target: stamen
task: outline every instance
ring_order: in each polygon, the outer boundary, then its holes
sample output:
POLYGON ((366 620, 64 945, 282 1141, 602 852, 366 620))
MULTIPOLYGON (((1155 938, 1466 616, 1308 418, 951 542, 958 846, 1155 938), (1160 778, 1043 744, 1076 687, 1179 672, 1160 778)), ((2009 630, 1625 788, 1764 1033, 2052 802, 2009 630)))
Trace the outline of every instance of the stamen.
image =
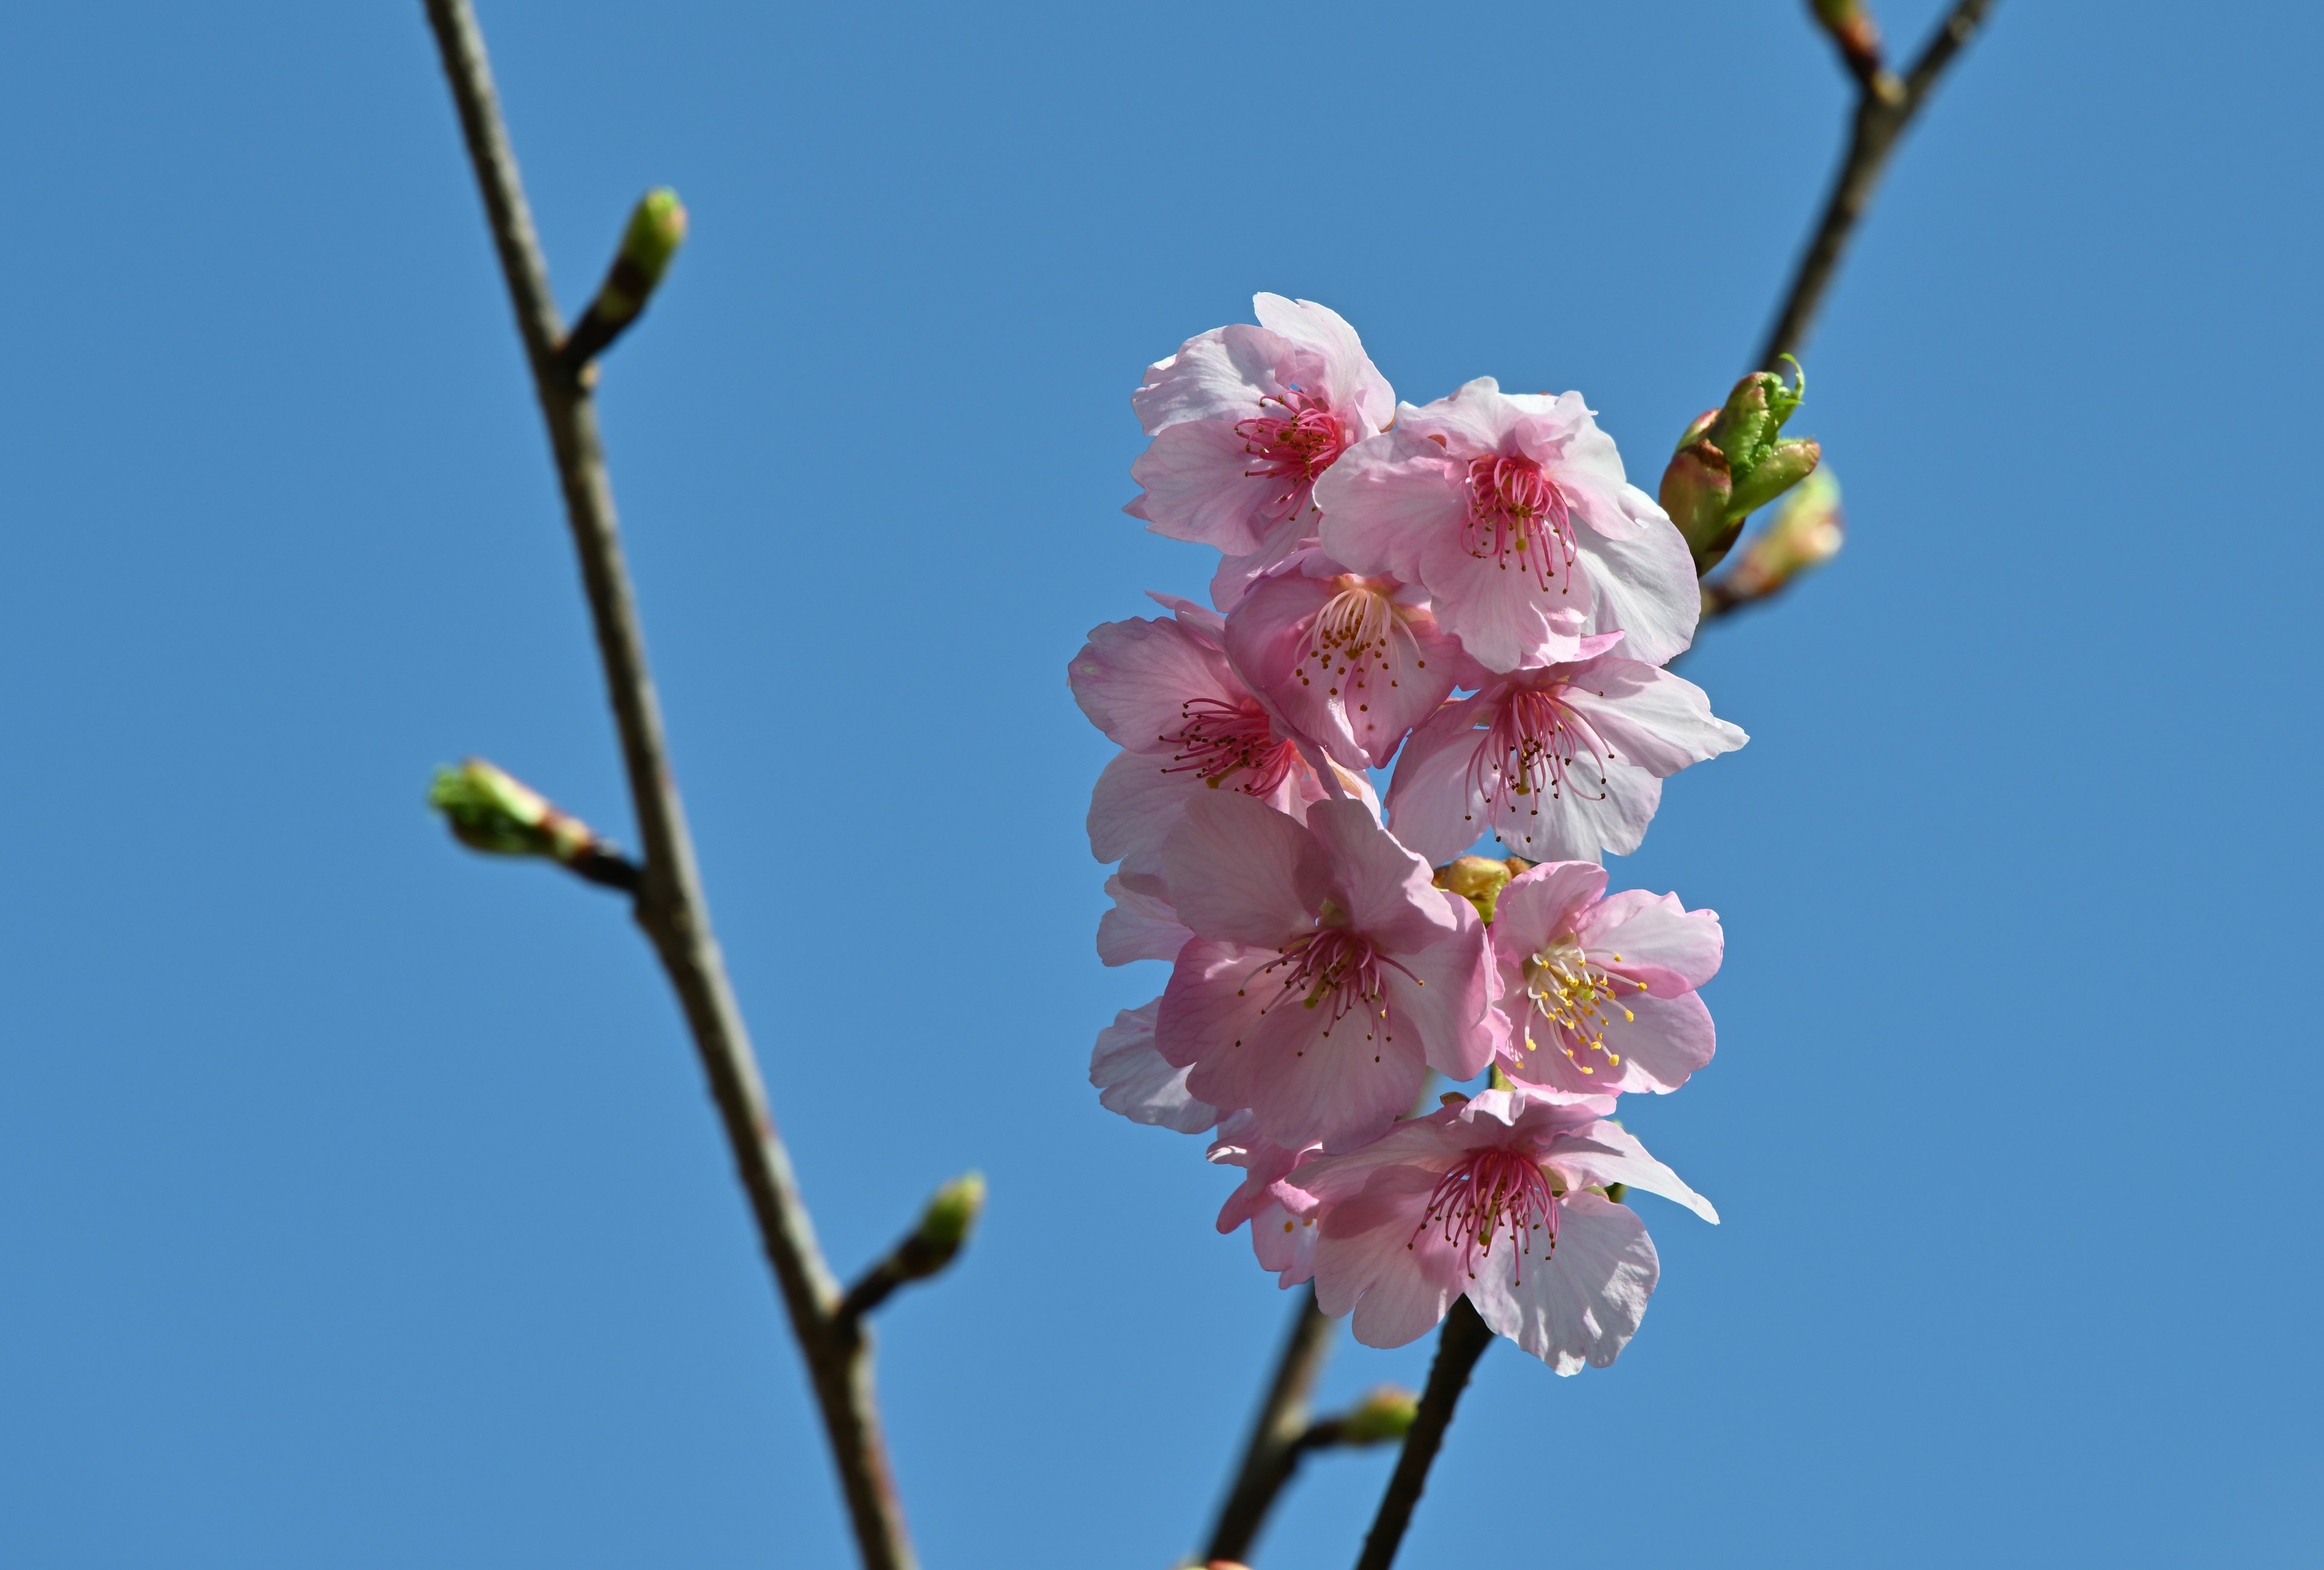
POLYGON ((1621 1057, 1606 1047, 1604 1038, 1609 1009, 1621 1013, 1626 1022, 1635 1021, 1636 1015, 1618 1002, 1622 989, 1645 990, 1645 984, 1612 974, 1588 958, 1579 945, 1566 938, 1530 956, 1524 966, 1529 1002, 1519 1026, 1525 1050, 1537 1050, 1541 1045, 1532 1032, 1536 1019, 1550 1042, 1585 1075, 1593 1075, 1599 1067, 1619 1067, 1621 1057), (1595 1054, 1603 1063, 1585 1061, 1595 1054))
POLYGON ((1260 405, 1282 411, 1239 421, 1233 428, 1256 464, 1245 471, 1246 476, 1281 482, 1285 488, 1268 503, 1277 517, 1287 518, 1309 505, 1314 479, 1347 448, 1347 433, 1339 417, 1319 399, 1296 386, 1280 397, 1262 397, 1260 405))
POLYGON ((1261 1016, 1296 994, 1305 1009, 1318 1009, 1328 1005, 1331 1011, 1322 1034, 1328 1039, 1333 1026, 1351 1012, 1361 1012, 1368 1041, 1378 1029, 1384 1041, 1394 1039, 1372 1021, 1387 1020, 1383 970, 1391 969, 1410 978, 1413 974, 1397 959, 1378 950, 1368 937, 1338 926, 1323 926, 1294 940, 1246 977, 1240 996, 1271 973, 1282 970, 1277 993, 1259 1010, 1261 1016))
MULTIPOLYGON (((1472 796, 1484 800, 1489 819, 1514 814, 1517 799, 1528 799, 1527 817, 1540 817, 1544 797, 1554 802, 1570 792, 1582 800, 1604 800, 1607 796, 1607 766, 1617 755, 1587 718, 1563 700, 1563 685, 1543 689, 1520 687, 1504 697, 1471 758, 1468 780, 1472 796)), ((1519 832, 1519 840, 1529 845, 1531 832, 1519 832)))
POLYGON ((1418 658, 1418 640, 1397 611, 1389 594, 1364 578, 1350 575, 1335 579, 1337 591, 1317 614, 1309 630, 1310 647, 1297 673, 1304 687, 1321 682, 1349 708, 1351 724, 1360 736, 1375 728, 1378 723, 1366 717, 1371 680, 1383 679, 1390 688, 1397 684, 1391 672, 1400 656, 1411 660, 1416 669, 1425 669, 1425 661, 1418 658), (1316 667, 1312 678, 1305 668, 1309 660, 1316 667))
POLYGON ((1569 592, 1577 548, 1569 505, 1560 488, 1533 459, 1489 454, 1471 460, 1466 479, 1468 505, 1462 537, 1463 547, 1475 558, 1493 559, 1506 571, 1512 557, 1545 593, 1560 578, 1559 593, 1569 592))
POLYGON ((1517 1255, 1514 1267, 1521 1282, 1523 1258, 1530 1253, 1534 1233, 1547 1232, 1545 1260, 1554 1258, 1558 1225, 1558 1202, 1548 1176, 1539 1163, 1506 1149, 1479 1150, 1445 1175, 1432 1193, 1426 1212, 1407 1243, 1408 1248, 1433 1225, 1439 1227, 1445 1241, 1460 1250, 1462 1270, 1474 1280, 1479 1256, 1488 1257, 1504 1228, 1517 1255))
POLYGON ((1217 788, 1242 771, 1250 774, 1237 788, 1252 796, 1268 797, 1287 778, 1299 758, 1295 743, 1277 737, 1271 721, 1255 699, 1230 700, 1203 697, 1181 703, 1182 726, 1177 732, 1159 736, 1161 742, 1179 747, 1165 773, 1194 771, 1211 788, 1217 788))

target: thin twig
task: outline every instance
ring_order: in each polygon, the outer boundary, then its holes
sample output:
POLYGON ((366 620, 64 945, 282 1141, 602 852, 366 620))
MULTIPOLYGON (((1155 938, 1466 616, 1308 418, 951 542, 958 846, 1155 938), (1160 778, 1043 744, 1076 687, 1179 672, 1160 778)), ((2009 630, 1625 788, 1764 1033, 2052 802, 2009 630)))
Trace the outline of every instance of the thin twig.
POLYGON ((1278 1495, 1296 1468, 1304 1438, 1311 1432, 1309 1415, 1314 1391, 1333 1344, 1338 1324, 1317 1307, 1312 1287, 1303 1292, 1277 1362, 1274 1378, 1255 1419, 1238 1470, 1210 1534, 1205 1560, 1244 1561, 1278 1495))
POLYGON ((1478 1361, 1495 1337, 1464 1295, 1455 1301, 1445 1319, 1427 1383, 1357 1565, 1357 1570, 1389 1570, 1460 1398, 1478 1361))
POLYGON ((1996 0, 1959 0, 1900 83, 1889 76, 1859 82, 1850 141, 1810 244, 1801 257, 1757 362, 1764 370, 1779 370, 1781 357, 1802 348, 1854 232, 1868 208, 1895 144, 1929 97, 1942 73, 1983 22, 1996 0))
POLYGON ((807 1364, 867 1570, 911 1570, 916 1563, 890 1477, 872 1392, 869 1342, 832 1333, 839 1290, 819 1250, 784 1147, 777 1134, 754 1057, 711 928, 687 828, 672 776, 614 512, 593 402, 586 388, 558 362, 563 329, 501 115, 478 28, 468 0, 426 0, 552 446, 615 717, 644 854, 635 913, 679 996, 794 1332, 807 1364))

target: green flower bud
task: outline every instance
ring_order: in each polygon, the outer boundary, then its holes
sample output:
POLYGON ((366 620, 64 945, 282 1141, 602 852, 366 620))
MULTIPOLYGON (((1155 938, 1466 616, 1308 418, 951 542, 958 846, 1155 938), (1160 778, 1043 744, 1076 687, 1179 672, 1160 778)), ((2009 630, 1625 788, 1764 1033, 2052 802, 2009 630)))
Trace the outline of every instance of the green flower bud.
POLYGON ((1489 925, 1494 917, 1499 892, 1522 868, 1512 868, 1508 862, 1465 854, 1434 872, 1434 885, 1462 897, 1476 909, 1481 919, 1489 925))
POLYGON ((1782 427, 1804 400, 1803 371, 1790 386, 1776 374, 1757 371, 1740 379, 1721 408, 1697 418, 1688 428, 1663 477, 1659 500, 1687 542, 1701 576, 1727 556, 1748 515, 1814 471, 1821 451, 1814 440, 1783 439, 1782 427))
POLYGON ((1409 1390, 1392 1386, 1380 1386, 1370 1392, 1342 1418, 1341 1432, 1343 1443, 1351 1445, 1365 1445, 1401 1440, 1412 1427, 1417 1413, 1418 1398, 1409 1390))
POLYGON ((656 188, 639 201, 631 217, 613 266, 601 290, 596 308, 615 321, 625 321, 642 309, 681 245, 687 232, 687 216, 675 191, 668 188, 656 188))
POLYGON ((1660 486, 1659 502, 1685 540, 1695 559, 1699 574, 1712 566, 1732 542, 1733 531, 1728 516, 1733 485, 1728 461, 1719 448, 1708 439, 1700 439, 1680 448, 1668 464, 1660 486))
POLYGON ((469 847, 489 854, 546 857, 570 865, 595 848, 596 837, 585 823, 558 808, 534 790, 487 762, 471 758, 456 768, 439 768, 429 793, 429 804, 444 815, 455 836, 469 847))
POLYGON ((1813 472, 1821 458, 1820 444, 1811 439, 1783 440, 1775 444, 1742 483, 1735 487, 1729 505, 1731 513, 1738 519, 1768 503, 1813 472))
POLYGON ((948 1264, 970 1237, 986 1201, 986 1182, 981 1172, 972 1171, 940 1187, 927 1206, 908 1251, 910 1267, 905 1279, 917 1279, 936 1273, 948 1264))

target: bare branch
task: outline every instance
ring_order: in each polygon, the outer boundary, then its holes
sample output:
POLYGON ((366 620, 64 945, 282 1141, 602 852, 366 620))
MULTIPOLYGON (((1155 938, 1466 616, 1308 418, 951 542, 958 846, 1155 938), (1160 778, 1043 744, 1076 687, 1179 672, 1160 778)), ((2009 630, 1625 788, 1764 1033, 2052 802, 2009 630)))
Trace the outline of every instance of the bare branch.
POLYGON ((912 1570, 916 1563, 890 1477, 872 1391, 869 1343, 833 1330, 840 1293, 820 1251, 771 1114, 742 1020, 716 946, 673 777, 622 551, 592 398, 558 360, 563 330, 502 117, 479 31, 468 0, 426 0, 548 429, 618 729, 645 859, 634 909, 680 1000, 793 1329, 807 1362, 867 1570, 912 1570))
POLYGON ((1296 1468, 1302 1441, 1310 1430, 1309 1414, 1314 1390, 1335 1342, 1336 1322, 1318 1308, 1312 1286, 1303 1292, 1277 1364, 1275 1375, 1256 1418, 1238 1470, 1210 1534, 1204 1560, 1244 1561, 1279 1493, 1296 1468))
POLYGON ((1464 1295, 1454 1302, 1444 1321, 1426 1388, 1359 1560, 1356 1570, 1389 1570, 1462 1394, 1479 1360, 1495 1337, 1464 1295))
POLYGON ((1775 371, 1784 354, 1796 354, 1804 343, 1854 232, 1869 206, 1894 148, 1950 64, 1984 21, 1996 0, 1959 0, 1900 83, 1884 72, 1861 74, 1849 143, 1813 235, 1797 266, 1757 362, 1763 369, 1775 371))

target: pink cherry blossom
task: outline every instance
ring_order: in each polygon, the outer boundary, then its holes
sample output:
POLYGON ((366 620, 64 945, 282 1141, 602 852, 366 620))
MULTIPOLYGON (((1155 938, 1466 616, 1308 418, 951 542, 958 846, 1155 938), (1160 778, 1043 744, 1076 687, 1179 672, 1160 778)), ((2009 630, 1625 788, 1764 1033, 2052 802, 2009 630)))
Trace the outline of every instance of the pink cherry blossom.
POLYGON ((1303 746, 1303 741, 1238 675, 1222 649, 1222 618, 1189 602, 1171 600, 1175 619, 1136 619, 1100 625, 1069 665, 1069 681, 1087 717, 1126 750, 1106 767, 1094 789, 1087 823, 1093 855, 1139 872, 1153 872, 1160 845, 1190 799, 1222 787, 1254 797, 1298 819, 1316 802, 1343 796, 1371 801, 1370 782, 1303 746))
POLYGON ((1715 1048, 1714 1022, 1696 992, 1716 974, 1723 955, 1723 934, 1715 911, 1685 910, 1675 896, 1631 891, 1606 896, 1607 873, 1593 863, 1563 862, 1534 866, 1501 889, 1489 934, 1497 967, 1498 1003, 1511 1025, 1502 1059, 1511 1079, 1563 1093, 1669 1092, 1710 1061, 1715 1048))
POLYGON ((1312 1159, 1297 1168, 1296 1187, 1314 1202, 1318 1233, 1313 1268, 1319 1305, 1327 1314, 1351 1313, 1356 1340, 1375 1346, 1403 1345, 1438 1324, 1456 1297, 1465 1293, 1487 1324, 1563 1374, 1611 1363, 1636 1332, 1658 1279, 1659 1261, 1644 1225, 1630 1207, 1604 1196, 1603 1187, 1614 1182, 1673 1199, 1715 1224, 1716 1211, 1624 1130, 1604 1119, 1611 1098, 1553 1101, 1517 1091, 1490 1090, 1423 1118, 1406 1121, 1361 1150, 1312 1159))
POLYGON ((1100 1104, 1138 1122, 1194 1134, 1211 1128, 1220 1121, 1221 1110, 1196 1100, 1186 1090, 1186 1071, 1166 1063, 1154 1045, 1155 1018, 1161 1000, 1157 998, 1134 1010, 1120 1011, 1113 1024, 1099 1033, 1089 1069, 1090 1083, 1100 1091, 1100 1104))
POLYGON ((1149 367, 1132 402, 1144 429, 1155 440, 1131 468, 1142 494, 1124 509, 1166 536, 1216 546, 1227 557, 1213 594, 1222 609, 1231 605, 1250 578, 1286 555, 1314 532, 1314 482, 1345 449, 1382 429, 1395 411, 1393 392, 1365 354, 1354 330, 1335 313, 1317 304, 1262 293, 1253 300, 1259 325, 1220 328, 1188 340, 1174 356, 1149 367))
POLYGON ((1456 642, 1439 630, 1423 596, 1393 577, 1351 575, 1317 550, 1302 550, 1259 579, 1227 619, 1223 641, 1227 655, 1275 709, 1350 768, 1384 767, 1406 735, 1449 695, 1464 663, 1456 642))
POLYGON ((1692 557, 1676 528, 1651 496, 1628 483, 1615 444, 1596 425, 1580 395, 1504 395, 1491 378, 1480 378, 1426 408, 1400 407, 1395 429, 1351 448, 1315 485, 1322 548, 1356 572, 1393 574, 1426 589, 1438 621, 1480 662, 1494 671, 1581 658, 1584 636, 1623 630, 1631 657, 1660 665, 1688 647, 1700 615, 1700 594, 1692 557))
POLYGON ((1480 1073, 1500 1043, 1501 1022, 1489 1004, 1489 961, 1481 924, 1468 902, 1433 886, 1430 865, 1395 841, 1360 802, 1331 800, 1309 808, 1305 825, 1250 798, 1220 791, 1193 798, 1162 850, 1163 871, 1179 919, 1196 936, 1179 952, 1157 1020, 1157 1044, 1170 1064, 1191 1067, 1189 1093, 1216 1106, 1250 1109, 1266 1137, 1289 1149, 1317 1141, 1339 1149, 1374 1137, 1412 1104, 1431 1066, 1459 1080, 1480 1073))
POLYGON ((1314 1143, 1294 1151, 1268 1141, 1259 1131, 1257 1119, 1248 1112, 1236 1112, 1219 1125, 1218 1137, 1206 1154, 1210 1162, 1245 1168, 1245 1178, 1221 1208, 1216 1229, 1223 1235, 1249 1224, 1253 1251, 1262 1268, 1278 1273, 1278 1285, 1288 1288, 1310 1279, 1316 1239, 1313 1200, 1287 1181, 1297 1167, 1322 1149, 1314 1143))
POLYGON ((1712 716, 1701 688, 1628 654, 1596 653, 1610 640, 1584 640, 1588 659, 1489 679, 1474 695, 1445 705, 1416 731, 1404 749, 1388 797, 1390 820, 1399 839, 1436 862, 1459 854, 1488 829, 1512 853, 1539 860, 1596 860, 1601 850, 1625 854, 1637 848, 1660 801, 1662 779, 1688 765, 1739 747, 1748 740, 1742 730, 1712 716))

